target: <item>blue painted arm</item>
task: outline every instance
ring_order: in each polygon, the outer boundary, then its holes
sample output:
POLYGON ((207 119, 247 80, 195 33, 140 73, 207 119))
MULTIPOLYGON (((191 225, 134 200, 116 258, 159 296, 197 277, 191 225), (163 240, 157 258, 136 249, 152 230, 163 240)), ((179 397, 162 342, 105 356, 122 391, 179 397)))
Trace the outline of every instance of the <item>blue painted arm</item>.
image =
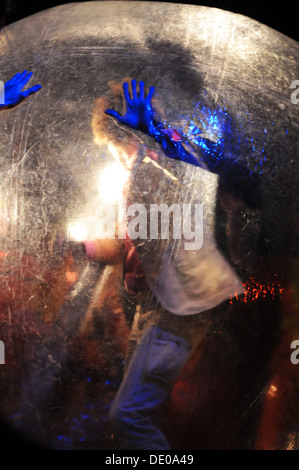
POLYGON ((115 118, 121 123, 140 131, 154 138, 163 148, 166 156, 180 160, 197 166, 201 164, 197 159, 184 149, 181 143, 172 139, 163 128, 162 124, 155 121, 151 101, 155 90, 152 86, 146 96, 144 86, 144 82, 140 81, 139 86, 139 92, 137 89, 137 84, 136 80, 132 80, 131 85, 131 92, 128 83, 123 83, 123 92, 125 104, 125 113, 122 117, 114 110, 110 109, 106 109, 105 113, 115 118))
POLYGON ((124 83, 123 89, 125 104, 125 114, 121 117, 116 111, 109 109, 104 112, 115 118, 121 123, 147 134, 154 138, 162 147, 166 156, 172 158, 197 166, 203 167, 214 173, 218 174, 228 185, 231 192, 241 196, 250 206, 257 206, 257 198, 259 181, 256 175, 252 175, 246 167, 236 159, 224 154, 216 143, 204 138, 199 139, 195 156, 192 151, 189 152, 186 148, 188 143, 182 141, 176 132, 169 129, 164 129, 162 124, 155 120, 151 102, 155 89, 151 87, 147 96, 145 96, 143 81, 139 83, 139 91, 138 93, 136 80, 132 80, 131 85, 131 94, 128 83, 124 83))
POLYGON ((7 81, 4 85, 4 94, 2 91, 2 102, 0 105, 0 110, 13 107, 20 103, 30 95, 35 93, 41 89, 41 85, 36 85, 28 89, 23 91, 23 89, 28 82, 32 78, 33 72, 28 73, 26 70, 21 73, 17 73, 13 78, 7 81))

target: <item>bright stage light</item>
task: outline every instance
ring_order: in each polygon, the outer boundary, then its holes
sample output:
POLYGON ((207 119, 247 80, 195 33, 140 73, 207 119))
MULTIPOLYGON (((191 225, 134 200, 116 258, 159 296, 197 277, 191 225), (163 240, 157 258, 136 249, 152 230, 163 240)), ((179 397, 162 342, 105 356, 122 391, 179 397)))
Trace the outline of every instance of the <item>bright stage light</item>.
POLYGON ((87 229, 84 223, 85 222, 83 222, 79 220, 69 224, 68 229, 68 236, 73 240, 78 242, 85 241, 87 237, 87 229))
POLYGON ((129 176, 129 172, 121 163, 117 162, 113 162, 105 167, 102 171, 100 175, 99 182, 99 197, 102 202, 109 203, 107 202, 115 203, 121 200, 123 196, 123 192, 124 186, 127 181, 129 176))

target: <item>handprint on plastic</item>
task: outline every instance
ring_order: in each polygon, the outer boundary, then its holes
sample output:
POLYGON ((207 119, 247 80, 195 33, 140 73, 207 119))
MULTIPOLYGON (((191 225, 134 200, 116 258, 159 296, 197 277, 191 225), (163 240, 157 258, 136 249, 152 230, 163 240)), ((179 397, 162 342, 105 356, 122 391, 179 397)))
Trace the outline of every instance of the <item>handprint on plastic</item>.
POLYGON ((146 97, 143 80, 139 82, 139 93, 137 90, 137 80, 131 80, 131 93, 127 82, 123 84, 123 94, 125 102, 125 114, 122 116, 113 109, 107 109, 105 113, 117 119, 121 123, 126 125, 131 128, 150 134, 153 129, 153 111, 151 102, 155 89, 151 87, 146 97))
POLYGON ((4 84, 4 89, 2 92, 3 99, 0 105, 0 109, 3 109, 16 106, 29 96, 35 93, 41 89, 41 85, 36 85, 28 89, 23 91, 23 89, 28 82, 31 78, 34 72, 29 72, 29 74, 26 70, 21 73, 18 73, 4 84))

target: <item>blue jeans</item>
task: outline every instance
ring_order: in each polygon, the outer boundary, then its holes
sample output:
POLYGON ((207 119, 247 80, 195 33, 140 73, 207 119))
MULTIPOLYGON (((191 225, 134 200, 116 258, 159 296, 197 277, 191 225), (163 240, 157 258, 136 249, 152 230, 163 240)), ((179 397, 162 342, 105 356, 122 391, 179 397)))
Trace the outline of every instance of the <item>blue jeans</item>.
POLYGON ((113 403, 110 414, 112 429, 115 437, 123 449, 132 450, 171 450, 166 438, 155 422, 155 416, 169 397, 175 381, 189 357, 191 353, 204 337, 208 329, 209 324, 208 317, 193 315, 189 317, 179 317, 168 312, 164 311, 160 317, 154 316, 154 324, 148 327, 137 342, 135 349, 129 360, 129 364, 125 372, 123 381, 113 403))

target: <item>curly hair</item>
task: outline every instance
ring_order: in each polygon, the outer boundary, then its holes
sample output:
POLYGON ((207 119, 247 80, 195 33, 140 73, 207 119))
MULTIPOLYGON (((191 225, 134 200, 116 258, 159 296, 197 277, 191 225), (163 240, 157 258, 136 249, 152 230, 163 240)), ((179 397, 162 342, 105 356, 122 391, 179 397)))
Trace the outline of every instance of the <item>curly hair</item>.
POLYGON ((124 146, 133 140, 133 133, 127 128, 118 124, 116 120, 105 114, 105 110, 109 108, 114 109, 121 114, 124 110, 122 94, 122 84, 132 79, 126 76, 122 82, 114 80, 108 83, 109 88, 106 95, 101 96, 95 99, 93 109, 91 123, 95 144, 102 145, 112 143, 116 146, 124 146))

